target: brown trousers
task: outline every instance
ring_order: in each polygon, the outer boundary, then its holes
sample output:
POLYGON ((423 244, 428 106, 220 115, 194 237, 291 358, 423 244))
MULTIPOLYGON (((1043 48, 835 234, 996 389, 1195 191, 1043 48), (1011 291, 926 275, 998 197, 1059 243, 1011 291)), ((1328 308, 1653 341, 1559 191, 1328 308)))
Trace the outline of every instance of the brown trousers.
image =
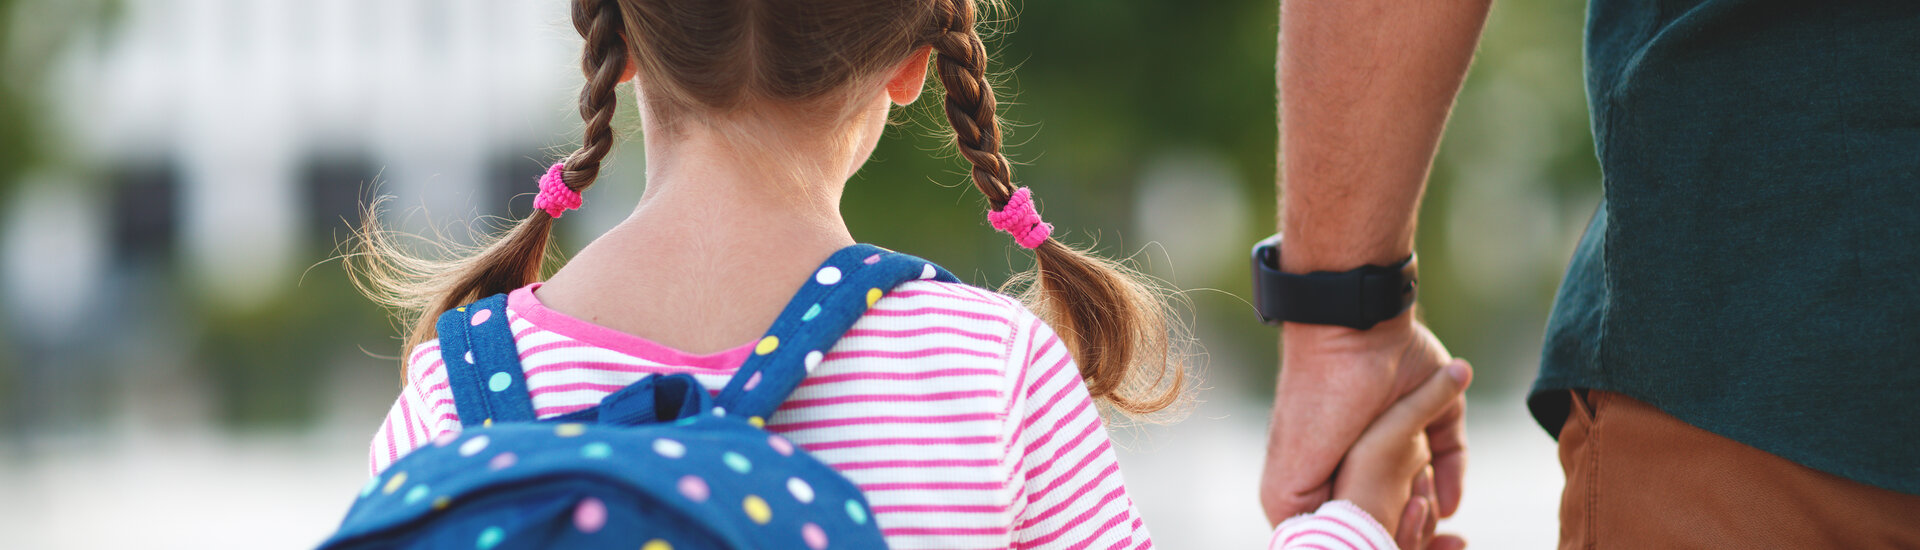
POLYGON ((1559 439, 1559 455, 1567 478, 1560 510, 1562 550, 1704 548, 1825 548, 1839 549, 1920 548, 1920 497, 1878 488, 1817 471, 1682 422, 1649 405, 1615 392, 1575 390, 1572 409, 1559 439))

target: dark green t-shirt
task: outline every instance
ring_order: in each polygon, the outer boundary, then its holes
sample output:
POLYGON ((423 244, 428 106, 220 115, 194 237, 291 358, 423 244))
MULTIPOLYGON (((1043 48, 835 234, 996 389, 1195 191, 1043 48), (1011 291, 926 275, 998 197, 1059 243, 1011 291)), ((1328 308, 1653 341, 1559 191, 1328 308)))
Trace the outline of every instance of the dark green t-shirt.
POLYGON ((1591 0, 1585 48, 1591 120, 1603 173, 1604 201, 1577 250, 1549 321, 1541 373, 1528 403, 1541 424, 1556 435, 1568 412, 1567 388, 1609 389, 1648 402, 1683 421, 1813 468, 1902 493, 1920 494, 1920 1, 1591 0))

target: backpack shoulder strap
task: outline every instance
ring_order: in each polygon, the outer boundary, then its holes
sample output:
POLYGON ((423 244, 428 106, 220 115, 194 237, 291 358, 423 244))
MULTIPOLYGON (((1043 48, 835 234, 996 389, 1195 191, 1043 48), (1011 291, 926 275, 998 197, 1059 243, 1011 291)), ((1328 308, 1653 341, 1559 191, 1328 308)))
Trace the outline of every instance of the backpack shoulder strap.
POLYGON ((925 260, 863 243, 842 249, 830 257, 799 290, 714 402, 729 415, 766 418, 773 413, 823 358, 825 354, 878 299, 904 281, 924 279, 959 282, 951 273, 925 260))
POLYGON ((492 421, 505 422, 532 421, 536 419, 515 343, 506 313, 507 294, 498 294, 443 313, 436 324, 442 355, 459 418, 463 426, 481 425, 492 421))

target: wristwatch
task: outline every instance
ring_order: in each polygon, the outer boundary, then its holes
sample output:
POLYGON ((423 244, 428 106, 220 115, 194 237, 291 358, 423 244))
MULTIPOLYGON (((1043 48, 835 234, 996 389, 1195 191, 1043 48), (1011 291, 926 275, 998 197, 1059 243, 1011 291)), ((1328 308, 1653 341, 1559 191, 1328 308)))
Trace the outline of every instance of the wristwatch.
POLYGON ((1288 322, 1345 326, 1363 331, 1382 321, 1398 316, 1414 303, 1417 292, 1417 269, 1414 255, 1391 266, 1366 265, 1346 272, 1315 271, 1304 275, 1280 272, 1281 235, 1277 233, 1255 245, 1252 252, 1254 305, 1262 321, 1270 326, 1288 322))

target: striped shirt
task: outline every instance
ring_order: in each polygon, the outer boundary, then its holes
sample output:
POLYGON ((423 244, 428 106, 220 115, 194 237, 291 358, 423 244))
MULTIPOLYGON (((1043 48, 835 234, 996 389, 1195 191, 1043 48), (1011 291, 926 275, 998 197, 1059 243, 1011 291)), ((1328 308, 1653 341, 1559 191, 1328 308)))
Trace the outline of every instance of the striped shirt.
POLYGON ((1322 504, 1314 513, 1294 517, 1280 523, 1270 540, 1269 550, 1391 550, 1397 548, 1393 538, 1380 523, 1350 501, 1336 500, 1322 504))
MULTIPOLYGON (((869 498, 874 517, 891 547, 961 549, 1040 548, 1150 549, 1148 532, 1127 493, 1102 422, 1071 355, 1052 329, 1012 298, 964 285, 932 281, 909 281, 880 299, 825 356, 822 362, 768 421, 766 428, 787 437, 859 485, 869 498)), ((689 354, 545 309, 534 294, 537 283, 510 293, 506 310, 537 416, 544 419, 595 406, 603 397, 650 374, 689 373, 717 393, 750 352, 751 345, 709 355, 689 354)), ((372 442, 369 467, 375 474, 426 441, 461 427, 437 342, 429 340, 410 354, 407 384, 372 442)))

